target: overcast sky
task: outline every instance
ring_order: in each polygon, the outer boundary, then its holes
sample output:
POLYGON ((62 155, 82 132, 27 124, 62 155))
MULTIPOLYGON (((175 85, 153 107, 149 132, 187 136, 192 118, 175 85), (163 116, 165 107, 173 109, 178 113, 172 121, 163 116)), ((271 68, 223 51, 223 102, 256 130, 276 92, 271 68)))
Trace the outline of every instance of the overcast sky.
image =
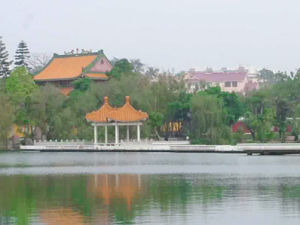
POLYGON ((1 4, 0 21, 0 33, 12 57, 20 40, 26 41, 32 53, 62 53, 76 48, 83 49, 103 50, 109 58, 115 57, 138 58, 144 63, 164 69, 186 70, 190 68, 223 67, 236 67, 240 65, 260 67, 265 67, 276 70, 290 71, 300 67, 299 53, 300 49, 300 0, 152 0, 31 0, 2 0, 1 4))

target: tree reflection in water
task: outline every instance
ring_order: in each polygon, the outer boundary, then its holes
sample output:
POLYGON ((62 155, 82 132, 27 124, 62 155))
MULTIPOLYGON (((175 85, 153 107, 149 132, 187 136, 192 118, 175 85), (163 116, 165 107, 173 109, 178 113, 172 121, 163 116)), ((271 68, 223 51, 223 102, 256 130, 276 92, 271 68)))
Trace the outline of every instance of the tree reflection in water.
POLYGON ((288 210, 292 207, 300 208, 299 179, 293 180, 293 182, 285 181, 285 185, 274 184, 273 181, 262 183, 255 181, 245 185, 239 179, 227 181, 220 178, 214 178, 203 175, 175 175, 150 175, 128 174, 101 174, 97 175, 65 175, 35 176, 17 175, 0 177, 0 222, 4 224, 30 224, 34 221, 39 221, 45 224, 65 225, 98 224, 134 224, 136 218, 143 215, 150 215, 153 210, 163 212, 174 211, 187 216, 190 205, 195 205, 200 210, 204 211, 218 203, 225 207, 226 201, 225 199, 250 195, 281 199, 283 209, 288 210))

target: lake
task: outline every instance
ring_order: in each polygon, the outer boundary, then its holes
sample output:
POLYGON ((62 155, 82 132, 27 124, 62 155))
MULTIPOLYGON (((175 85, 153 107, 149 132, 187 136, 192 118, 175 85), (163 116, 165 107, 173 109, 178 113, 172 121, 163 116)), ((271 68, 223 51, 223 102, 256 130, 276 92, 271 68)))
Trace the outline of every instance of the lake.
POLYGON ((27 153, 0 153, 0 224, 39 225, 120 224, 186 224, 241 225, 266 224, 279 225, 300 224, 300 155, 282 156, 250 156, 235 154, 138 153, 27 153))

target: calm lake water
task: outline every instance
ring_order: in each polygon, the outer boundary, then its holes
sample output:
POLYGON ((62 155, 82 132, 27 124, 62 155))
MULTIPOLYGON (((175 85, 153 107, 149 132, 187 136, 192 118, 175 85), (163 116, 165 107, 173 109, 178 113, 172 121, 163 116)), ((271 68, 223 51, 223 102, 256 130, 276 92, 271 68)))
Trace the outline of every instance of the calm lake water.
POLYGON ((210 224, 219 225, 264 224, 277 225, 300 224, 300 156, 254 156, 223 154, 189 154, 155 153, 0 153, 0 224, 32 224, 36 225, 47 224, 51 225, 134 224, 210 224))

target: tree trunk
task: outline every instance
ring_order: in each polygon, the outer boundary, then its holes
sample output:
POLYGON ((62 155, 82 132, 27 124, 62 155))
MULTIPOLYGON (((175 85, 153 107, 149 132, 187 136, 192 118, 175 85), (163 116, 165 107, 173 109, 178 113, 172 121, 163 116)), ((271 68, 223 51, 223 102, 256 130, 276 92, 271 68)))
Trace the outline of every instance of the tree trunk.
POLYGON ((157 130, 157 128, 153 129, 155 130, 155 133, 158 139, 160 140, 161 138, 157 130))

